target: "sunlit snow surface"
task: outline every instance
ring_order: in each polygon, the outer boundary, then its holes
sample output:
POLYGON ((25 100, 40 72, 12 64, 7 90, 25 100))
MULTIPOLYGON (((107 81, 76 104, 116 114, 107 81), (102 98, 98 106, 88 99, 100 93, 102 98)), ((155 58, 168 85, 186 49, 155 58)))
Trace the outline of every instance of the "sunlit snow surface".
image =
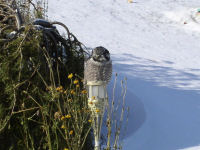
POLYGON ((200 0, 135 0, 134 3, 129 3, 125 0, 49 0, 49 19, 53 21, 60 21, 66 24, 74 35, 83 43, 88 47, 92 48, 101 45, 105 47, 111 52, 114 66, 114 72, 119 72, 121 77, 128 76, 127 104, 131 107, 127 137, 124 141, 124 150, 174 150, 178 149, 193 150, 199 150, 200 140, 200 39, 200 24, 195 20, 194 15, 200 6, 200 0))
POLYGON ((195 146, 197 147, 194 147, 182 149, 180 150, 200 150, 200 146, 195 146))

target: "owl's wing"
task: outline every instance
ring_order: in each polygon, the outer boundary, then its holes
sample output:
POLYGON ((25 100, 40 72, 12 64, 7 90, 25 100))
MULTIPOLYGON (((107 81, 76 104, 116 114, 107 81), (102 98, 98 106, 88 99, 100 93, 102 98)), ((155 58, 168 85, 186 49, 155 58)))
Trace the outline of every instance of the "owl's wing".
POLYGON ((112 76, 112 61, 111 60, 107 63, 106 64, 104 67, 105 68, 103 73, 104 77, 104 80, 108 83, 110 80, 112 76))

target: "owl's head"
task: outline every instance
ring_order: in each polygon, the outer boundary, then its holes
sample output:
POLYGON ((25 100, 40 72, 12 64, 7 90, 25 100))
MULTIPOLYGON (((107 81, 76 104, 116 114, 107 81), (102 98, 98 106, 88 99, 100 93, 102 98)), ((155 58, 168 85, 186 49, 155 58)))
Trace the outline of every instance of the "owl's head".
POLYGON ((90 57, 92 57, 94 61, 103 62, 109 61, 110 59, 110 55, 109 51, 105 48, 101 46, 97 47, 92 51, 92 56, 90 57))

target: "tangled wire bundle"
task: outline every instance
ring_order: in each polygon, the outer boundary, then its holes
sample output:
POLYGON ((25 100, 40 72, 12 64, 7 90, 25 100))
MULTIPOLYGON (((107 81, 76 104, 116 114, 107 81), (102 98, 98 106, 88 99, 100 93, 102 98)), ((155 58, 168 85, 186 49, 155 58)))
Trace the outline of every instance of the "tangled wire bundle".
MULTIPOLYGON (((65 64, 63 65, 68 66, 73 63, 75 70, 72 72, 79 72, 80 68, 75 69, 75 64, 77 63, 74 64, 75 61, 73 56, 79 57, 78 58, 82 61, 81 64, 83 64, 84 58, 84 57, 89 54, 86 52, 86 47, 80 42, 77 39, 62 22, 50 22, 46 20, 42 19, 36 19, 31 23, 27 23, 23 21, 25 20, 22 16, 17 5, 13 2, 9 5, 11 6, 4 4, 6 3, 0 3, 0 46, 2 46, 2 49, 6 50, 6 45, 10 42, 17 39, 17 38, 24 37, 25 31, 25 29, 29 28, 29 32, 31 30, 32 35, 28 34, 29 35, 25 38, 28 38, 28 36, 33 36, 33 32, 37 32, 42 34, 39 42, 40 46, 41 49, 45 49, 48 55, 51 59, 51 63, 55 70, 58 62, 60 65, 60 72, 62 70, 66 72, 69 72, 67 71, 62 69, 66 68, 65 69, 67 68, 61 65, 65 64), (67 37, 64 37, 60 35, 55 25, 59 25, 63 27, 66 31, 67 33, 67 37)), ((81 69, 82 71, 83 69, 83 65, 81 69)), ((48 69, 45 71, 48 72, 48 69)))
MULTIPOLYGON (((44 40, 44 45, 53 57, 60 57, 64 58, 67 53, 67 50, 71 48, 71 49, 75 49, 81 53, 84 53, 82 46, 84 46, 83 44, 79 42, 75 36, 71 33, 70 34, 69 30, 63 23, 59 22, 49 22, 45 20, 41 19, 36 19, 33 23, 28 25, 33 25, 33 27, 37 30, 38 30, 42 31, 44 40), (58 31, 54 25, 59 25, 63 27, 67 32, 67 40, 60 35, 58 31), (62 47, 63 54, 60 50, 59 54, 59 47, 62 47), (48 46, 51 45, 46 42, 50 42, 52 43, 52 47, 48 46), (55 51, 50 50, 53 47, 55 51)), ((24 20, 21 15, 18 8, 17 9, 16 5, 12 5, 12 7, 3 3, 0 3, 0 29, 1 41, 6 42, 10 41, 18 37, 22 31, 24 31, 25 26, 23 25, 26 23, 22 20, 24 20)))
MULTIPOLYGON (((84 60, 87 53, 82 43, 78 41, 76 37, 72 34, 64 24, 59 22, 52 22, 42 19, 35 19, 31 22, 25 22, 23 16, 15 3, 9 4, 4 2, 0 2, 0 92, 0 144, 0 149, 38 149, 60 149, 64 149, 65 145, 75 144, 70 147, 85 145, 77 139, 82 139, 86 132, 87 126, 87 122, 81 122, 85 113, 81 112, 81 118, 76 119, 83 125, 81 133, 74 131, 73 136, 77 135, 77 138, 65 140, 61 135, 66 133, 61 128, 62 122, 53 120, 55 119, 54 114, 64 115, 68 112, 64 107, 68 98, 66 94, 57 92, 57 87, 63 87, 63 89, 71 89, 71 81, 66 77, 71 73, 77 74, 77 77, 83 77, 84 60), (65 29, 67 36, 61 36, 55 25, 60 25, 65 29)), ((79 101, 81 94, 72 97, 77 100, 77 104, 73 107, 78 108, 82 106, 84 101, 85 100, 79 101)), ((80 81, 79 90, 83 89, 83 86, 80 81)), ((69 96, 73 92, 68 92, 69 96)), ((86 150, 91 149, 87 147, 86 150)))

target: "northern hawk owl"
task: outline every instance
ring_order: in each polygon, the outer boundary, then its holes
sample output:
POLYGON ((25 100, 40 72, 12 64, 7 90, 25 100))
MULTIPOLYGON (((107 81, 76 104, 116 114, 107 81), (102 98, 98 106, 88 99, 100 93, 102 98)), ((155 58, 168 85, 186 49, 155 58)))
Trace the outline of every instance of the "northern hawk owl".
POLYGON ((101 46, 98 46, 100 47, 96 47, 92 52, 92 55, 90 56, 88 60, 85 61, 84 70, 84 78, 87 85, 87 81, 88 82, 94 81, 92 82, 99 81, 103 81, 107 83, 108 83, 111 78, 112 74, 112 62, 110 58, 110 54, 108 50, 101 46))

